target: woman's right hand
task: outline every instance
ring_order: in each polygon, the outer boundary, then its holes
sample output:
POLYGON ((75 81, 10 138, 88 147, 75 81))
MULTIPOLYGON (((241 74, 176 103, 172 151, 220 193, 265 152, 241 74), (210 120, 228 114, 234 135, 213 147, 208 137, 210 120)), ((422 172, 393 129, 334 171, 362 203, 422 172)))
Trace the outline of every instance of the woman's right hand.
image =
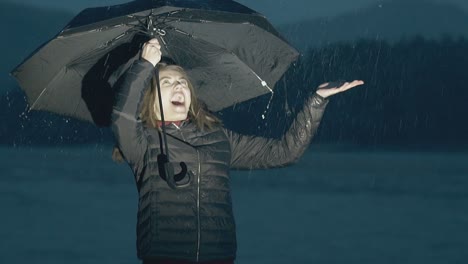
POLYGON ((161 47, 158 40, 154 38, 144 43, 142 50, 141 57, 146 60, 153 64, 153 66, 157 66, 155 65, 160 62, 161 58, 161 47))

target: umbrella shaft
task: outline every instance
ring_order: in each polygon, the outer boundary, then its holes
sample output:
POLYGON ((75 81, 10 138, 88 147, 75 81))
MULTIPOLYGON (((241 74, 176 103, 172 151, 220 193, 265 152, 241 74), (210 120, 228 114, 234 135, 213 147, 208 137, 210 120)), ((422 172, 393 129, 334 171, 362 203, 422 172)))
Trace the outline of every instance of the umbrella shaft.
POLYGON ((167 150, 168 150, 167 140, 165 128, 165 121, 163 107, 161 92, 160 84, 159 79, 159 73, 156 67, 155 69, 155 74, 156 82, 158 97, 161 119, 161 126, 163 137, 164 145, 164 149, 162 145, 161 148, 161 153, 166 155, 167 157, 168 162, 169 160, 169 154, 167 150))

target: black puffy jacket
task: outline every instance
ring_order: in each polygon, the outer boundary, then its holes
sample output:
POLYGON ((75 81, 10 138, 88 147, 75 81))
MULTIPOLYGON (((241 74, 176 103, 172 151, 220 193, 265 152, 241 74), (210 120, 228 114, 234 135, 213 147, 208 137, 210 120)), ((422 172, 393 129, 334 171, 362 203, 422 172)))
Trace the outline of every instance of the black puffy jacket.
POLYGON ((192 261, 201 261, 227 259, 234 259, 236 254, 236 237, 230 190, 229 170, 233 168, 244 169, 272 168, 287 165, 297 160, 306 149, 321 120, 327 101, 316 94, 309 99, 285 135, 279 140, 241 135, 221 127, 208 131, 199 131, 193 122, 187 121, 178 126, 174 124, 167 126, 167 138, 170 158, 176 168, 181 167, 177 164, 182 161, 187 164, 189 173, 192 177, 192 184, 186 188, 174 190, 169 188, 167 184, 158 174, 157 156, 160 152, 159 135, 158 129, 145 127, 138 118, 139 110, 145 90, 149 87, 154 69, 152 64, 143 59, 135 62, 116 84, 117 96, 112 117, 112 130, 125 159, 133 171, 137 185, 139 196, 139 202, 137 228, 137 250, 139 259, 163 258, 182 259, 192 261))

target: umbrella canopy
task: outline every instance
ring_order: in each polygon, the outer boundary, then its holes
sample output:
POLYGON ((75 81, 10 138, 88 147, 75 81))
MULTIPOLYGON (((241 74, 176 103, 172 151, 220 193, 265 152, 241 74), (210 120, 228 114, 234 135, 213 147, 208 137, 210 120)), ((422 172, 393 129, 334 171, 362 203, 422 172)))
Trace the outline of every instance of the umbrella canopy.
POLYGON ((228 0, 138 0, 124 4, 112 6, 86 9, 80 13, 55 37, 38 49, 28 58, 13 70, 12 74, 25 92, 31 109, 48 111, 89 121, 101 126, 109 125, 113 99, 112 85, 130 64, 139 57, 139 53, 142 43, 153 37, 157 37, 162 45, 162 54, 185 69, 194 85, 198 97, 203 100, 211 111, 216 111, 267 93, 273 93, 274 86, 298 55, 297 51, 284 40, 264 16, 238 3, 228 0))

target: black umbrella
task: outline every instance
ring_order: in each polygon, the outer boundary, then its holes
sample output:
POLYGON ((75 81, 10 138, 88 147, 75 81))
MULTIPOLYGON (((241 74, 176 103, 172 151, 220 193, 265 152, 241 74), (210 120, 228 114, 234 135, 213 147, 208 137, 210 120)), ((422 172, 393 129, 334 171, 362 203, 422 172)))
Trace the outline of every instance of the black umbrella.
POLYGON ((228 0, 138 0, 124 4, 112 6, 86 9, 76 16, 59 34, 36 51, 12 72, 25 92, 31 109, 48 111, 93 122, 99 126, 109 125, 113 94, 112 85, 120 75, 139 55, 139 51, 143 42, 154 36, 160 39, 163 55, 184 68, 193 82, 197 95, 208 107, 210 111, 216 111, 267 93, 273 93, 273 87, 290 65, 299 55, 277 32, 264 16, 238 3, 228 0))
MULTIPOLYGON (((162 54, 185 69, 194 85, 197 95, 211 111, 217 111, 266 93, 274 94, 272 89, 292 62, 297 58, 298 54, 278 33, 264 16, 238 3, 228 0, 138 0, 128 3, 114 6, 86 9, 76 16, 59 34, 36 51, 12 72, 25 92, 31 109, 49 111, 93 122, 100 127, 109 125, 113 101, 113 91, 111 87, 130 64, 139 57, 139 53, 142 43, 153 37, 157 37, 162 45, 162 54)), ((181 162, 182 172, 175 176, 167 154, 167 143, 163 126, 164 145, 161 141, 161 153, 158 160, 161 177, 165 179, 172 188, 179 186, 176 182, 184 177, 187 171, 185 164, 181 162)))

